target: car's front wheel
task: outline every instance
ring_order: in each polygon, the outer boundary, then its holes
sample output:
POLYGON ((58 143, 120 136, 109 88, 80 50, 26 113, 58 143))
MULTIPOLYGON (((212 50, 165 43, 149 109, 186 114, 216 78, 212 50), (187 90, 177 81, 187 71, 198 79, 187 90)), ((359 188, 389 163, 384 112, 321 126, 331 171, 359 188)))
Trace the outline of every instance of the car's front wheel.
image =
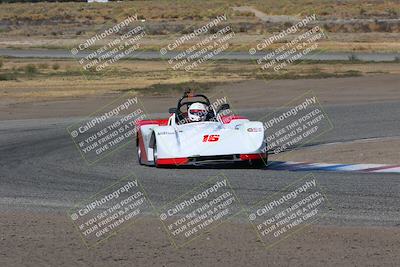
POLYGON ((150 143, 153 150, 153 161, 155 166, 158 167, 157 164, 158 157, 157 144, 156 136, 154 132, 153 132, 150 141, 151 139, 150 143))
POLYGON ((156 140, 155 139, 153 146, 153 158, 155 166, 157 166, 157 161, 158 157, 157 146, 156 140))
POLYGON ((138 163, 141 165, 143 165, 142 158, 141 159, 142 152, 140 146, 138 138, 136 142, 137 150, 137 155, 138 163))

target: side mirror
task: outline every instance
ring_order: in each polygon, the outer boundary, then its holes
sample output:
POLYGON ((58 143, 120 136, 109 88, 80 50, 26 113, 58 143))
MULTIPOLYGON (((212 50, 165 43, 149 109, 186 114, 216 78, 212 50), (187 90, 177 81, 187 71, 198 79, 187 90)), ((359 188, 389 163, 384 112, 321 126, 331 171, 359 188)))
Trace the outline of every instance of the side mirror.
POLYGON ((177 110, 177 108, 169 108, 169 113, 171 114, 175 114, 177 110))
POLYGON ((225 110, 226 110, 230 109, 230 105, 226 103, 224 104, 223 104, 218 108, 217 113, 217 114, 222 111, 225 110))

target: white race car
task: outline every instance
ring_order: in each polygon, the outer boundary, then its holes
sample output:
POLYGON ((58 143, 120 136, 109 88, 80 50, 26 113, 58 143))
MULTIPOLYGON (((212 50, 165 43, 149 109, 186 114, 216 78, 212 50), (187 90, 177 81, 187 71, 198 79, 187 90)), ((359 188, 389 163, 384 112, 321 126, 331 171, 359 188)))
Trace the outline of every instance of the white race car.
POLYGON ((263 123, 256 121, 251 121, 244 117, 235 115, 223 115, 230 112, 229 104, 223 104, 215 109, 206 96, 200 94, 192 95, 186 92, 178 102, 177 107, 168 109, 171 116, 167 119, 149 120, 141 120, 137 122, 137 131, 136 140, 138 160, 140 165, 160 166, 195 165, 226 162, 247 162, 256 166, 267 163, 266 147, 263 123))

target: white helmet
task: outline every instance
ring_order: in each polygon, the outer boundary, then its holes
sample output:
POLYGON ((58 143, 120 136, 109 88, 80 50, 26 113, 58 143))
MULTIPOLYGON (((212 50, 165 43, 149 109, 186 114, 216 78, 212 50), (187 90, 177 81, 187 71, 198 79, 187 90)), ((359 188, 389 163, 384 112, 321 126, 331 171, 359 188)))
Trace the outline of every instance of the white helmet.
POLYGON ((207 112, 207 106, 201 103, 197 102, 192 104, 191 104, 188 110, 188 116, 191 122, 192 121, 202 121, 206 118, 207 112))

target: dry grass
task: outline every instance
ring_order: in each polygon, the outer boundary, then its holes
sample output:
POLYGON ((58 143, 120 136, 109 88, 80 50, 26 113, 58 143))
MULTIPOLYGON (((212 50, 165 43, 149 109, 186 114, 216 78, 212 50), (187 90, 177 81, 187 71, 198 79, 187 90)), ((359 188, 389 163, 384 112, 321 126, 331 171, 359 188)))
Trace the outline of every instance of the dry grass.
POLYGON ((139 93, 144 89, 147 94, 149 88, 155 85, 168 85, 173 86, 194 81, 195 83, 206 86, 211 83, 224 83, 255 79, 287 79, 310 78, 341 77, 360 75, 367 75, 375 73, 393 73, 400 74, 400 69, 398 63, 391 63, 367 64, 363 63, 345 64, 341 63, 331 64, 316 64, 304 63, 292 65, 278 73, 274 72, 265 73, 253 62, 218 61, 214 62, 208 62, 191 72, 173 70, 166 61, 122 60, 112 66, 104 73, 82 72, 82 68, 76 61, 70 60, 20 59, 3 59, 3 65, 0 70, 0 74, 16 72, 15 79, 0 82, 0 94, 2 99, 25 101, 68 98, 113 93, 123 91, 134 90, 139 93), (26 73, 26 68, 29 64, 38 70, 34 73, 26 73), (54 69, 52 65, 58 65, 59 69, 54 69))
MULTIPOLYGON (((209 1, 206 6, 202 1, 189 0, 171 1, 164 0, 160 1, 128 1, 90 4, 82 2, 76 3, 26 3, 0 4, 0 47, 27 48, 72 48, 96 33, 112 26, 130 16, 137 14, 140 19, 146 19, 145 23, 147 35, 143 40, 142 50, 158 50, 181 35, 191 31, 193 27, 199 27, 217 15, 226 14, 229 19, 229 23, 237 34, 228 50, 235 51, 246 51, 260 40, 273 32, 280 31, 288 25, 266 25, 250 14, 233 11, 231 7, 236 6, 252 6, 270 15, 290 15, 302 17, 308 14, 316 13, 319 18, 326 19, 357 18, 398 18, 400 14, 400 1, 356 0, 330 1, 322 0, 304 0, 294 1, 284 0, 280 1, 272 0, 259 1, 253 0, 230 1, 224 0, 209 1)), ((374 22, 370 25, 356 26, 348 24, 343 27, 339 25, 329 27, 329 40, 321 42, 320 49, 331 51, 367 51, 396 52, 400 51, 400 25, 394 26, 388 30, 385 24, 374 22)), ((178 49, 184 49, 191 46, 194 42, 189 42, 178 49)))
MULTIPOLYGON (((318 46, 318 50, 323 51, 331 51, 348 52, 352 51, 365 52, 400 52, 400 33, 366 33, 362 34, 356 33, 346 35, 344 34, 334 34, 330 33, 328 38, 319 42, 318 46)), ((24 37, 0 37, 0 48, 4 48, 27 49, 31 48, 38 49, 65 49, 69 50, 86 40, 85 38, 72 38, 68 39, 64 38, 44 37, 30 37, 28 43, 24 37)), ((267 36, 263 35, 253 35, 237 33, 235 37, 230 40, 227 51, 244 51, 246 52, 267 36)), ((161 36, 148 36, 141 40, 141 46, 139 50, 146 51, 158 51, 175 40, 178 36, 161 36)), ((196 44, 196 40, 191 40, 175 49, 181 51, 190 47, 196 44)), ((98 42, 97 46, 94 46, 93 49, 99 46, 105 45, 110 39, 105 39, 98 42)), ((282 43, 277 43, 269 46, 270 49, 275 49, 282 45, 282 43)))
POLYGON ((366 17, 372 16, 377 17, 394 17, 400 15, 400 3, 396 1, 358 0, 329 1, 323 0, 301 0, 297 1, 285 0, 278 1, 274 0, 266 0, 262 1, 252 0, 222 0, 208 1, 206 5, 203 1, 190 0, 152 0, 148 1, 126 1, 88 4, 83 2, 74 3, 70 2, 64 3, 38 3, 32 4, 28 3, 2 4, 0 11, 0 20, 29 20, 33 21, 54 20, 69 20, 73 22, 85 22, 89 23, 106 22, 116 22, 121 20, 132 14, 138 13, 142 17, 148 19, 170 19, 183 20, 187 19, 198 20, 211 18, 222 13, 227 13, 232 16, 238 15, 248 17, 252 14, 239 14, 231 10, 230 7, 235 6, 253 6, 264 13, 272 15, 303 15, 314 13, 320 16, 330 16, 338 18, 343 18, 366 17))

